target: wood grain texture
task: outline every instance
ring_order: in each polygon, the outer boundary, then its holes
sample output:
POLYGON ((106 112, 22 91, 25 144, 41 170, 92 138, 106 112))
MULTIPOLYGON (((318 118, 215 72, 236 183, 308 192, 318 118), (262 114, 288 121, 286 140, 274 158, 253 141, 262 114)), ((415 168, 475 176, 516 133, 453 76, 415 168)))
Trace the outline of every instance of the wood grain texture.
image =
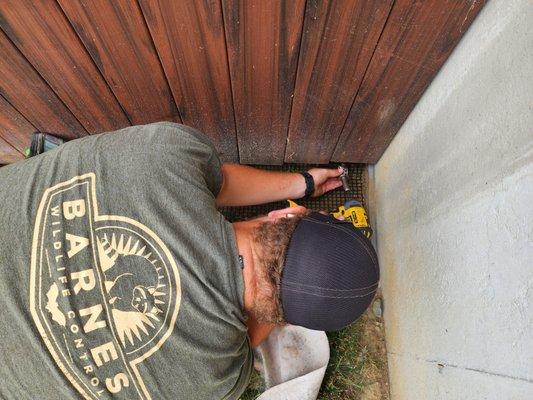
POLYGON ((58 4, 53 0, 3 0, 0 4, 0 27, 56 93, 89 133, 94 133, 121 128, 130 124, 123 111, 61 10, 58 4))
POLYGON ((140 9, 136 1, 128 0, 95 0, 87 1, 57 0, 70 22, 132 123, 143 124, 163 120, 181 122, 178 112, 140 9))
POLYGON ((328 163, 331 157, 347 116, 372 55, 392 4, 392 0, 333 0, 327 1, 309 0, 306 9, 301 49, 285 159, 286 162, 314 163, 328 163))
POLYGON ((38 130, 28 121, 1 96, 0 97, 0 137, 21 153, 23 153, 25 148, 29 147, 31 143, 31 135, 38 130))
POLYGON ((8 158, 27 146, 31 132, 38 130, 68 138, 159 120, 182 121, 201 130, 213 139, 223 161, 239 161, 250 164, 351 162, 373 163, 377 161, 486 1, 479 0, 291 0, 2 0, 0 4, 0 137, 8 158))
POLYGON ((424 1, 396 0, 393 9, 349 115, 332 159, 336 161, 373 163, 377 162, 429 84, 484 4, 484 0, 457 1, 453 0, 432 0, 424 1))
MULTIPOLYGON (((0 93, 12 107, 40 131, 53 133, 64 138, 72 138, 87 135, 86 131, 52 90, 14 46, 1 30, 0 32, 0 93)), ((10 118, 4 108, 2 119, 10 118)))
POLYGON ((140 0, 140 4, 182 118, 183 122, 200 130, 209 136, 214 141, 223 161, 238 161, 238 155, 234 116, 221 6, 220 1, 208 0, 204 1, 188 0, 175 1, 169 0, 140 0))
POLYGON ((24 159, 23 154, 18 151, 0 136, 0 165, 13 163, 20 160, 24 159))
POLYGON ((305 4, 304 0, 285 1, 267 0, 223 0, 223 6, 228 53, 238 138, 240 162, 248 164, 282 164, 284 160, 288 125, 295 81, 305 4))

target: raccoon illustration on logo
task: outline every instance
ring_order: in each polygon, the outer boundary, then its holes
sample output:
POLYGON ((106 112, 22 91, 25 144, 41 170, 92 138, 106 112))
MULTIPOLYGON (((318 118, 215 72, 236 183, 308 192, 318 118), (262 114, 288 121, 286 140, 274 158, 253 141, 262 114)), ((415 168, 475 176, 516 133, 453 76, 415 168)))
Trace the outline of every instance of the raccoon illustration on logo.
POLYGON ((152 335, 157 328, 158 323, 163 319, 163 309, 166 301, 165 296, 166 280, 165 275, 160 273, 161 269, 158 258, 153 256, 148 243, 134 234, 128 234, 113 232, 97 235, 97 246, 101 267, 105 277, 104 283, 108 296, 108 302, 111 307, 111 313, 120 339, 126 351, 133 351, 143 345, 152 335))

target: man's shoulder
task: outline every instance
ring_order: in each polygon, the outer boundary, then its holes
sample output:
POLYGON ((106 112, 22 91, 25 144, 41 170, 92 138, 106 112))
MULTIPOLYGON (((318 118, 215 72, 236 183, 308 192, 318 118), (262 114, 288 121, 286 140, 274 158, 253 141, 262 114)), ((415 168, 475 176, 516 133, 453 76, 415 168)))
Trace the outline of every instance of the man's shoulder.
POLYGON ((195 142, 204 144, 213 147, 213 143, 209 137, 200 131, 192 127, 178 123, 167 121, 162 121, 143 125, 139 125, 128 127, 116 132, 117 133, 127 135, 133 135, 150 142, 154 143, 171 144, 175 145, 190 142, 195 142))
POLYGON ((129 166, 134 161, 141 163, 157 164, 168 161, 174 162, 178 161, 209 159, 216 153, 216 149, 211 141, 206 135, 191 127, 173 122, 159 122, 149 124, 132 126, 90 137, 76 140, 66 146, 76 150, 86 150, 90 153, 96 153, 105 157, 109 156, 118 162, 121 158, 126 157, 129 166))

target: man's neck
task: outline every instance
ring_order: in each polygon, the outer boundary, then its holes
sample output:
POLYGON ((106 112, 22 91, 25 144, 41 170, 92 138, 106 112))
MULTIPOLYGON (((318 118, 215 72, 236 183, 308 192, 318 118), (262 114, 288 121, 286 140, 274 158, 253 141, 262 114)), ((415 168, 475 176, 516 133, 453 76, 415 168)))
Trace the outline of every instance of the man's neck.
POLYGON ((243 257, 244 265, 243 269, 244 291, 244 310, 249 318, 246 322, 248 329, 248 334, 250 338, 250 343, 252 347, 256 347, 266 339, 276 325, 269 323, 258 323, 250 311, 254 303, 257 290, 257 284, 255 272, 256 258, 254 250, 253 231, 256 226, 261 222, 256 219, 232 224, 235 234, 239 254, 243 257))
POLYGON ((244 309, 247 314, 252 307, 256 291, 256 284, 254 270, 253 234, 254 224, 250 221, 236 222, 232 224, 234 231, 237 245, 238 253, 243 259, 243 269, 242 269, 244 285, 244 309))

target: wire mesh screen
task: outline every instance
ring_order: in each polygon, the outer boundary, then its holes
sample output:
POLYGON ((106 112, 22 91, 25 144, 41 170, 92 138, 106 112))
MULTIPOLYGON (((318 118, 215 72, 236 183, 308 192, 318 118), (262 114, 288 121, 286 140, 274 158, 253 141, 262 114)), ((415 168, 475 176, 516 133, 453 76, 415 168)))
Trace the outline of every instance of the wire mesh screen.
MULTIPOLYGON (((349 172, 348 178, 350 191, 344 191, 342 187, 336 189, 318 198, 301 199, 295 200, 298 204, 314 210, 333 211, 350 199, 357 199, 366 207, 364 195, 365 179, 364 169, 366 164, 345 164, 349 172)), ((263 215, 273 210, 287 207, 287 203, 283 201, 260 205, 237 207, 225 207, 221 208, 222 214, 231 222, 241 221, 259 215, 263 215)), ((308 170, 318 165, 304 164, 286 164, 279 166, 256 166, 259 168, 267 170, 297 172, 308 170)), ((331 164, 326 166, 321 165, 318 167, 336 168, 339 164, 331 164)))

